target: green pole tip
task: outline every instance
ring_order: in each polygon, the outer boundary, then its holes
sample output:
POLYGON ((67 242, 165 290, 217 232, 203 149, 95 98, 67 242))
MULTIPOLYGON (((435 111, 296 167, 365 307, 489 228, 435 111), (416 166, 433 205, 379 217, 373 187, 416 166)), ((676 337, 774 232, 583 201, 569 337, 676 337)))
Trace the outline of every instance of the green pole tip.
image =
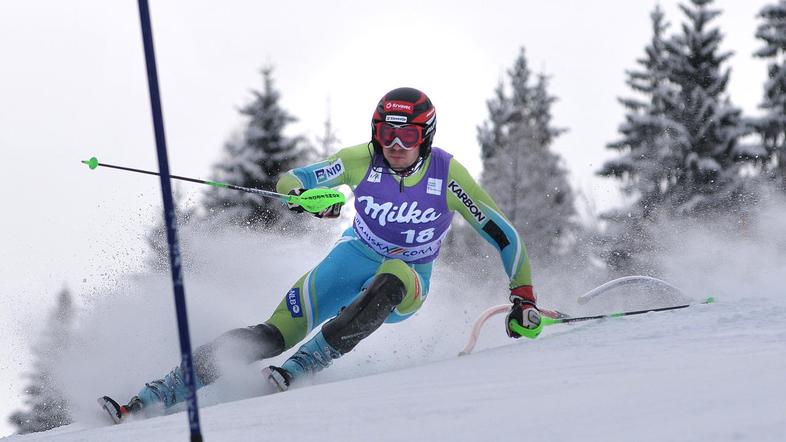
POLYGON ((83 160, 82 163, 86 164, 91 170, 96 169, 99 165, 99 163, 96 157, 92 157, 88 160, 83 160))

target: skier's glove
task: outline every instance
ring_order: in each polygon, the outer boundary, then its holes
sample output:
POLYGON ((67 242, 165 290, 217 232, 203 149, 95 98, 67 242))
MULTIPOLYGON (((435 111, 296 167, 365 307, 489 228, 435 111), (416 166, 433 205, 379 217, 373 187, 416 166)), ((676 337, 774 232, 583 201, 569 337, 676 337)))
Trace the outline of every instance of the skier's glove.
MULTIPOLYGON (((337 203, 317 213, 312 213, 315 217, 320 218, 336 218, 340 215, 341 207, 344 205, 341 203, 337 203)), ((288 209, 292 211, 297 213, 301 213, 305 212, 304 208, 297 204, 290 203, 286 203, 288 209)), ((290 191, 288 194, 298 196, 307 190, 302 188, 298 188, 290 191)))
POLYGON ((521 286, 511 290, 510 299, 513 305, 510 312, 505 319, 506 332, 508 336, 517 339, 523 336, 533 339, 539 335, 543 326, 541 320, 541 316, 536 306, 536 297, 531 286, 521 286), (512 319, 519 325, 527 330, 522 332, 511 329, 510 323, 512 319))
MULTIPOLYGON (((294 212, 297 213, 302 213, 305 211, 303 207, 297 204, 287 202, 286 205, 289 210, 294 212)), ((289 196, 290 195, 298 196, 303 193, 306 189, 301 188, 297 188, 288 192, 289 196)))
POLYGON ((342 203, 337 203, 317 213, 312 214, 318 218, 326 218, 330 219, 337 218, 340 216, 341 209, 343 205, 342 203))

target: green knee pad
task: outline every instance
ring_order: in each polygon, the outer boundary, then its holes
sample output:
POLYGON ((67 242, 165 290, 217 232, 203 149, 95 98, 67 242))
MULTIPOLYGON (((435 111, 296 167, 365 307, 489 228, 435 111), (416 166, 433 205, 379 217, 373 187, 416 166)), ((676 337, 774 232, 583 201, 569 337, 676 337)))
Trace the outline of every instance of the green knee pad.
POLYGON ((403 300, 396 309, 401 314, 409 314, 419 309, 423 302, 423 289, 417 272, 403 261, 398 259, 393 259, 384 261, 377 270, 376 274, 388 273, 398 277, 404 284, 406 288, 406 294, 403 300))

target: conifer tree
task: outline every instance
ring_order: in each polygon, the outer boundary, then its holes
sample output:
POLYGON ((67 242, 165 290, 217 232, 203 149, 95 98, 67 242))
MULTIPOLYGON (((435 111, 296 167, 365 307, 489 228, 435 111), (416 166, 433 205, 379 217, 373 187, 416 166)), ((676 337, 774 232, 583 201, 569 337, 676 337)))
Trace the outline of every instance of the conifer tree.
POLYGON ((637 60, 638 69, 627 71, 627 84, 638 96, 618 99, 626 110, 625 121, 617 128, 622 136, 618 141, 607 144, 608 148, 619 151, 619 157, 607 161, 597 174, 612 177, 621 180, 623 191, 636 201, 633 206, 625 209, 625 213, 632 213, 635 218, 648 218, 660 205, 668 187, 680 173, 683 164, 675 151, 674 137, 679 126, 671 117, 676 99, 676 88, 669 82, 666 69, 664 33, 668 26, 661 8, 657 5, 651 14, 653 35, 643 57, 637 60))
POLYGON ((740 206, 742 202, 744 182, 739 172, 741 162, 754 159, 739 143, 739 138, 746 133, 746 128, 741 119, 741 111, 730 103, 726 90, 731 70, 722 66, 733 53, 720 51, 720 45, 723 37, 718 27, 711 27, 711 23, 722 11, 709 8, 714 0, 692 0, 688 3, 680 6, 688 21, 682 25, 682 31, 665 42, 667 77, 679 89, 670 110, 671 118, 680 125, 676 129, 672 151, 683 162, 668 184, 668 207, 675 213, 701 216, 728 211, 740 206))
POLYGON ((487 101, 487 106, 489 113, 489 119, 478 128, 478 140, 481 146, 481 157, 484 161, 494 156, 494 155, 505 142, 506 132, 506 124, 510 118, 511 111, 510 106, 510 101, 505 95, 504 88, 504 84, 501 79, 495 90, 495 97, 487 101))
POLYGON ((652 26, 652 36, 643 57, 636 60, 638 68, 626 72, 627 77, 626 84, 635 92, 635 96, 618 99, 626 111, 625 120, 618 128, 622 138, 614 142, 607 144, 607 148, 619 151, 619 156, 604 163, 598 174, 620 180, 623 192, 633 200, 629 206, 601 214, 607 222, 606 230, 599 238, 602 256, 611 270, 623 274, 634 272, 650 271, 640 256, 642 252, 651 248, 646 222, 653 219, 661 209, 669 187, 681 173, 682 161, 676 150, 675 136, 680 127, 678 123, 671 119, 678 90, 668 79, 664 34, 668 27, 661 7, 657 5, 650 15, 652 26))
POLYGON ((756 37, 762 41, 764 46, 754 53, 755 56, 769 60, 768 69, 768 79, 764 86, 764 99, 760 106, 765 112, 764 116, 753 121, 754 130, 761 136, 761 151, 757 152, 763 160, 762 164, 765 174, 775 182, 782 190, 786 191, 786 0, 778 0, 775 4, 767 5, 760 10, 758 16, 762 22, 756 32, 756 37))
POLYGON ((623 138, 606 146, 621 152, 619 157, 605 163, 599 174, 620 179, 625 192, 633 197, 634 204, 604 216, 612 221, 607 238, 611 245, 606 261, 619 270, 641 269, 635 262, 637 253, 652 247, 649 225, 660 214, 703 217, 732 212, 744 207, 748 194, 747 183, 740 171, 742 163, 756 159, 755 151, 739 142, 747 130, 739 109, 732 105, 726 91, 731 69, 723 67, 732 53, 720 51, 722 33, 710 24, 721 12, 710 8, 713 0, 692 0, 679 6, 687 18, 679 33, 667 38, 663 35, 667 27, 659 6, 652 13, 653 36, 645 51, 645 57, 637 61, 639 69, 628 72, 627 84, 641 97, 620 99, 626 110, 626 121, 618 128, 623 138))
MULTIPOLYGON (((304 149, 302 136, 289 137, 284 134, 285 128, 297 120, 279 105, 280 93, 274 86, 271 66, 262 69, 263 85, 262 91, 252 91, 254 97, 253 101, 240 109, 240 113, 248 118, 248 122, 241 135, 230 139, 225 145, 222 160, 214 166, 213 180, 230 183, 241 186, 273 191, 280 175, 297 165, 304 149)), ((205 206, 212 213, 222 213, 239 222, 269 226, 275 223, 286 210, 279 201, 262 197, 258 195, 219 188, 211 188, 205 196, 205 206)))
POLYGON ((488 102, 489 120, 478 128, 478 139, 481 145, 484 167, 482 181, 486 189, 494 197, 501 209, 522 234, 533 259, 546 261, 560 253, 575 228, 574 217, 573 194, 567 179, 567 172, 562 165, 560 157, 550 150, 551 143, 564 130, 553 127, 551 121, 551 106, 556 99, 547 92, 548 78, 544 75, 539 75, 533 86, 530 80, 531 73, 528 67, 523 47, 508 74, 511 93, 506 95, 504 85, 500 84, 495 91, 495 98, 488 102))
POLYGON ((14 412, 8 420, 17 428, 18 433, 23 434, 48 430, 53 428, 71 423, 69 404, 67 400, 58 388, 56 376, 60 359, 70 340, 74 317, 74 311, 70 294, 67 289, 63 289, 58 296, 58 303, 49 316, 45 329, 37 344, 33 347, 34 371, 26 375, 30 382, 25 389, 25 403, 27 410, 14 412))

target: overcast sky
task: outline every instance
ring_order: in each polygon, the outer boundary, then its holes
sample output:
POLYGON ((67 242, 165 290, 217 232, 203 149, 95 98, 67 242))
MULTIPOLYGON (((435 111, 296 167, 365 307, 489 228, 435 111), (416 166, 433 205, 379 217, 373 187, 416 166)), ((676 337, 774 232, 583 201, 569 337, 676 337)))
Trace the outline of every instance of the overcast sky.
MULTIPOLYGON (((603 209, 617 201, 615 185, 592 175, 608 156, 604 144, 614 139, 623 113, 615 98, 629 93, 624 84, 624 69, 631 69, 651 36, 649 16, 656 0, 615 0, 372 2, 161 1, 153 0, 151 6, 171 170, 175 174, 207 178, 226 138, 242 124, 236 109, 249 101, 249 90, 261 87, 260 68, 271 62, 284 107, 301 120, 290 132, 318 136, 329 110, 340 139, 346 146, 368 141, 372 109, 384 91, 404 85, 420 88, 430 96, 437 109, 439 124, 435 144, 450 151, 477 176, 481 173, 475 127, 487 117, 485 103, 523 45, 532 68, 552 76, 551 92, 561 100, 554 105, 554 124, 570 130, 554 144, 570 170, 572 183, 603 209)), ((44 313, 54 304, 55 290, 67 284, 79 295, 107 282, 108 274, 119 269, 134 269, 144 248, 140 239, 161 201, 157 178, 106 170, 90 171, 78 162, 94 155, 104 162, 149 169, 157 167, 136 1, 128 0, 29 0, 0 2, 0 147, 4 185, 0 189, 0 337, 0 379, 14 378, 24 361, 27 342, 17 341, 38 332, 44 313)), ((767 1, 718 0, 724 14, 716 21, 726 36, 722 48, 735 52, 729 90, 733 102, 751 114, 761 98, 766 65, 750 55, 760 44, 754 39, 757 12, 767 1)), ((13 379, 0 400, 0 435, 6 433, 5 417, 22 385, 13 379)), ((661 1, 674 31, 684 19, 674 0, 661 1)), ((200 190, 196 185, 181 188, 192 193, 200 190)))

